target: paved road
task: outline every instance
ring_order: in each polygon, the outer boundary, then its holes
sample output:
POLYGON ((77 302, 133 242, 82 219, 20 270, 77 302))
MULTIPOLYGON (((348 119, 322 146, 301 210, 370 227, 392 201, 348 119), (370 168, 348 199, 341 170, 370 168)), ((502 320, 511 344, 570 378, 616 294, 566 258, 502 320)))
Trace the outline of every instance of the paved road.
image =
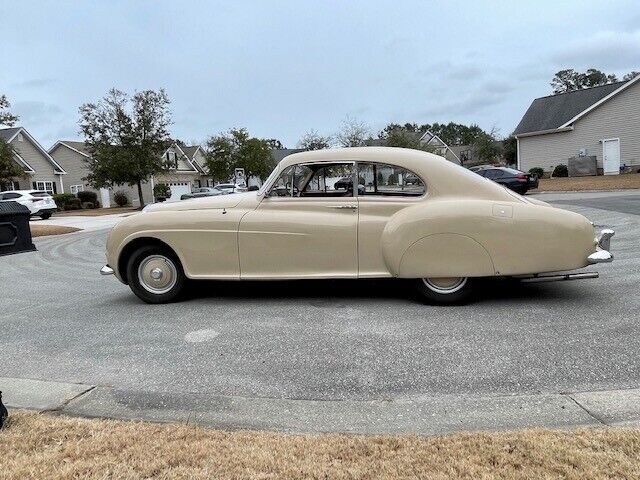
POLYGON ((82 232, 57 238, 36 239, 39 251, 0 258, 0 363, 2 376, 110 386, 116 389, 153 392, 157 395, 176 393, 287 399, 341 400, 404 400, 422 396, 531 394, 631 388, 640 387, 640 297, 640 216, 629 211, 629 202, 637 202, 640 196, 611 194, 606 201, 608 210, 596 209, 581 195, 554 196, 552 200, 616 230, 613 245, 616 262, 600 267, 601 279, 572 282, 518 285, 499 281, 487 282, 476 304, 460 307, 432 307, 416 303, 401 281, 345 281, 261 283, 207 282, 195 285, 188 301, 160 307, 143 304, 112 277, 99 277, 98 270, 104 261, 105 231, 82 232))
POLYGON ((108 229, 112 227, 124 217, 135 214, 135 212, 125 213, 97 216, 65 215, 55 215, 49 219, 43 220, 37 217, 32 217, 31 221, 33 224, 44 225, 55 225, 76 227, 86 231, 99 230, 108 229))

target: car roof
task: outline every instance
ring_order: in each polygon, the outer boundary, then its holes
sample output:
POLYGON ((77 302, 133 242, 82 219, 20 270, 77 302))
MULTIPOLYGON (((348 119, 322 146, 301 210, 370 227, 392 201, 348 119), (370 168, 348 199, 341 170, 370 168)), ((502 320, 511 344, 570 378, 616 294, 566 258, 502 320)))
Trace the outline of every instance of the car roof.
POLYGON ((320 162, 347 162, 351 161, 383 163, 405 168, 421 177, 427 184, 428 196, 467 197, 503 200, 513 200, 509 194, 505 194, 504 188, 463 167, 435 154, 419 150, 393 147, 353 147, 318 150, 295 153, 284 158, 278 165, 278 172, 291 165, 320 162))
POLYGON ((0 194, 11 193, 29 194, 38 193, 49 193, 43 190, 35 190, 31 189, 29 190, 9 190, 0 192, 0 194))

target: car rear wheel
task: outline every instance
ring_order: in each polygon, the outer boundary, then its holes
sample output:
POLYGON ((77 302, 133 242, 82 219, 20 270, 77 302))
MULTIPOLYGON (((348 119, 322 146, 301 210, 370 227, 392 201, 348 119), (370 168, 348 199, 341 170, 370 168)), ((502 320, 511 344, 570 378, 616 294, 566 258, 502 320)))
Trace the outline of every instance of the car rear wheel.
POLYGON ((473 289, 473 280, 467 277, 440 277, 438 278, 423 278, 416 281, 417 288, 422 297, 427 303, 436 304, 458 304, 463 303, 469 300, 473 289))
POLYGON ((45 220, 49 219, 52 215, 51 211, 46 213, 40 214, 41 219, 45 220))
POLYGON ((131 256, 127 265, 127 277, 130 287, 134 294, 147 303, 156 304, 166 303, 174 301, 181 295, 186 279, 180 262, 176 255, 168 249, 161 246, 152 245, 139 248, 131 256))

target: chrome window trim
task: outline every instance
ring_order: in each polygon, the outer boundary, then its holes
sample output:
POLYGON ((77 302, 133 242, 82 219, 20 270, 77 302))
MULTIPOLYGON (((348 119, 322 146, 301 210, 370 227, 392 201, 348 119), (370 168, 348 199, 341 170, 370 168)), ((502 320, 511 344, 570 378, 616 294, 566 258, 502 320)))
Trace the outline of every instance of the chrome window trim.
POLYGON ((276 198, 282 201, 291 200, 307 200, 330 199, 334 201, 337 199, 353 198, 357 198, 355 191, 351 197, 344 196, 302 197, 294 197, 293 195, 286 197, 271 197, 270 194, 273 186, 277 181, 285 170, 292 167, 295 168, 299 166, 318 165, 326 164, 330 165, 337 164, 350 164, 354 167, 354 171, 357 175, 357 167, 356 169, 357 160, 323 160, 319 161, 309 161, 296 163, 289 165, 280 171, 265 191, 265 198, 276 198))
MULTIPOLYGON (((427 196, 429 192, 428 182, 420 175, 406 167, 391 163, 373 160, 364 160, 360 161, 356 161, 357 165, 362 164, 374 164, 394 167, 403 169, 417 177, 423 184, 425 190, 423 194, 418 196, 414 195, 381 195, 377 194, 369 195, 357 195, 358 200, 359 199, 373 198, 377 200, 383 199, 387 200, 400 199, 406 200, 409 199, 416 201, 424 200, 427 196)), ((356 176, 358 170, 356 165, 356 176)))

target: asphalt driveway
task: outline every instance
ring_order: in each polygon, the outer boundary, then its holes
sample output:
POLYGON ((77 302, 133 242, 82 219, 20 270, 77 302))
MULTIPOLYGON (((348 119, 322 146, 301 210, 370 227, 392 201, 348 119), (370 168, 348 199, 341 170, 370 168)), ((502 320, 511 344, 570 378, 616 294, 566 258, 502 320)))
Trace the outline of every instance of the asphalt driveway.
POLYGON ((100 277, 97 272, 103 264, 106 229, 35 241, 39 251, 0 258, 0 361, 2 376, 106 386, 124 391, 149 392, 155 395, 212 395, 222 397, 354 401, 401 401, 422 396, 523 395, 633 388, 640 387, 640 299, 640 216, 629 211, 628 203, 639 199, 612 193, 606 202, 607 210, 598 209, 579 196, 561 196, 562 207, 584 214, 597 223, 617 230, 612 243, 615 263, 598 267, 601 279, 545 284, 515 284, 503 281, 486 282, 475 304, 459 307, 435 307, 418 304, 402 281, 339 281, 248 283, 206 282, 195 284, 186 302, 160 306, 145 305, 112 277, 100 277))

